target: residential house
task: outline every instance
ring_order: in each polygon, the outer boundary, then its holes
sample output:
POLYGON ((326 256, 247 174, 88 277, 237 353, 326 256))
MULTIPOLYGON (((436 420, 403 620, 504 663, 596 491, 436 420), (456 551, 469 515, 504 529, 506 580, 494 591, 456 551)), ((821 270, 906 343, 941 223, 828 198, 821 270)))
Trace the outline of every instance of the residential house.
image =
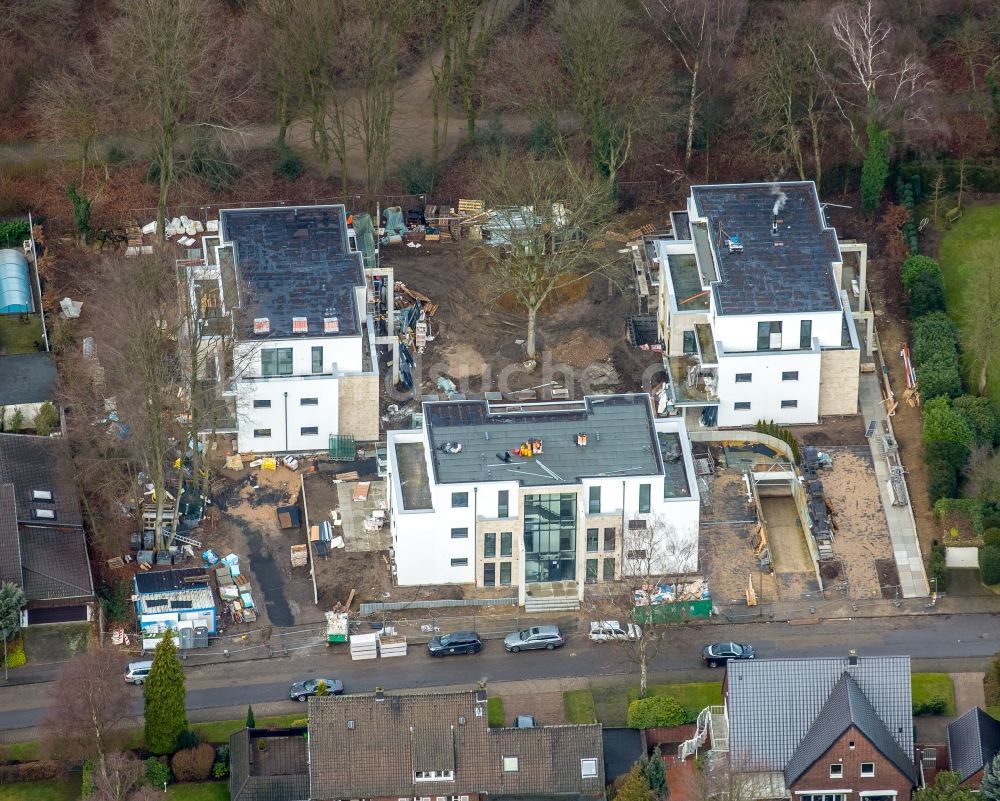
POLYGON ((87 621, 93 618, 95 595, 74 471, 66 441, 62 439, 18 434, 0 434, 0 581, 13 583, 22 588, 27 600, 22 616, 22 625, 87 621))
POLYGON ((516 404, 478 400, 426 401, 423 406, 423 430, 388 432, 388 485, 396 579, 400 585, 473 584, 481 587, 512 586, 529 606, 554 587, 575 609, 588 583, 618 580, 624 574, 684 574, 697 570, 699 499, 689 442, 682 419, 654 419, 648 394, 598 396, 554 403, 516 404))
POLYGON ((962 784, 977 790, 982 783, 984 769, 1000 751, 1000 722, 989 715, 981 708, 977 707, 970 710, 949 724, 947 731, 947 743, 951 770, 957 773, 962 784))
POLYGON ((214 595, 204 568, 171 569, 136 573, 134 578, 136 611, 145 651, 153 649, 167 629, 173 630, 180 648, 208 647, 208 637, 217 631, 217 615, 214 595))
POLYGON ((22 421, 21 428, 33 428, 33 421, 44 403, 55 401, 58 376, 52 354, 41 352, 9 355, 0 357, 0 420, 9 431, 18 412, 22 421))
POLYGON ((709 707, 700 715, 695 739, 681 746, 681 756, 688 756, 707 739, 712 742, 707 761, 725 766, 731 781, 738 781, 749 798, 793 798, 797 801, 906 801, 916 784, 909 657, 858 657, 853 653, 845 658, 788 659, 732 661, 727 665, 722 707, 709 707))
POLYGON ((232 801, 334 801, 338 799, 367 799, 375 801, 515 799, 604 799, 605 783, 600 725, 542 726, 530 729, 488 727, 485 690, 397 696, 376 690, 375 694, 315 697, 309 699, 308 729, 280 730, 243 729, 230 739, 231 776, 230 783, 232 801))
POLYGON ((811 181, 749 184, 692 186, 685 211, 672 214, 673 238, 658 237, 651 240, 658 277, 658 331, 664 347, 670 386, 661 410, 701 419, 702 424, 724 427, 748 427, 763 419, 783 424, 817 423, 824 416, 857 413, 861 349, 871 352, 870 313, 865 307, 867 247, 855 242, 839 243, 811 181), (865 338, 860 339, 856 322, 865 322, 865 338))
POLYGON ((218 432, 235 432, 242 452, 313 452, 328 449, 331 436, 347 436, 370 442, 379 438, 379 377, 376 344, 392 343, 392 271, 366 269, 344 205, 221 209, 217 236, 204 236, 201 258, 179 262, 187 274, 188 299, 197 321, 197 336, 219 348, 201 365, 199 379, 218 388, 225 411, 205 424, 218 432), (375 312, 388 298, 388 313, 381 313, 377 337, 375 312))

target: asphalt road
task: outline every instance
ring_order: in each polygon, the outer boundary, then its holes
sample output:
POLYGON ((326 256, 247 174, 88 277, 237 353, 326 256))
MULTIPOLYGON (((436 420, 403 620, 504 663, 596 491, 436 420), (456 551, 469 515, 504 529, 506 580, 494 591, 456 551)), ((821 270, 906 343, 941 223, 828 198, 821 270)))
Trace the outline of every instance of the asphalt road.
MULTIPOLYGON (((635 673, 637 668, 620 644, 592 644, 581 634, 556 651, 506 653, 499 641, 488 641, 481 654, 432 659, 422 646, 411 646, 408 657, 352 663, 343 646, 262 660, 187 667, 187 706, 192 720, 221 718, 251 703, 271 713, 304 709, 286 697, 290 683, 313 675, 343 679, 347 692, 368 692, 379 686, 389 689, 425 689, 458 685, 471 686, 480 680, 495 682, 576 677, 594 678, 635 673)), ((699 654, 708 636, 714 641, 733 639, 753 644, 760 658, 844 655, 852 647, 864 655, 911 655, 915 670, 954 671, 983 670, 1000 648, 1000 628, 996 614, 964 614, 826 621, 808 626, 766 622, 677 628, 661 646, 650 670, 656 678, 684 681, 721 679, 721 673, 703 667, 699 654)), ((11 739, 20 730, 35 728, 47 711, 48 681, 0 687, 0 729, 11 739)), ((142 688, 124 685, 122 714, 142 715, 142 688)))

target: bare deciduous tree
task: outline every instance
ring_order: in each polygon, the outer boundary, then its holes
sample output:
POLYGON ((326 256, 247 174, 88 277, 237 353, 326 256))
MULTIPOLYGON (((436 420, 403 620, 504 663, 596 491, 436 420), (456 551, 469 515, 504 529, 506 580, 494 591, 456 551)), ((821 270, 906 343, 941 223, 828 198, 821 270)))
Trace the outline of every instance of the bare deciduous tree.
POLYGON ((150 796, 141 789, 146 779, 144 763, 131 752, 114 752, 102 757, 98 760, 93 774, 94 792, 86 801, 139 801, 150 796))
POLYGON ((119 118, 148 139, 154 165, 159 175, 158 219, 163 221, 170 192, 182 166, 181 147, 202 127, 225 128, 224 123, 237 113, 239 92, 230 91, 229 81, 236 68, 235 50, 231 45, 232 26, 219 19, 219 9, 203 0, 118 0, 119 17, 105 32, 105 50, 115 91, 110 97, 116 106, 119 118))
POLYGON ((51 690, 51 707, 41 726, 43 743, 46 751, 54 758, 68 760, 94 759, 99 762, 111 756, 121 744, 127 722, 121 711, 120 692, 126 659, 122 653, 114 649, 93 647, 88 651, 78 654, 64 666, 51 690))
POLYGON ((730 52, 746 16, 747 7, 746 0, 639 0, 656 29, 677 54, 688 76, 689 83, 685 148, 685 166, 689 166, 692 156, 695 130, 700 102, 706 88, 724 63, 730 52))
POLYGON ((829 18, 829 26, 839 57, 834 60, 832 70, 824 66, 820 54, 816 52, 815 67, 826 81, 835 106, 848 124, 852 142, 861 152, 866 147, 861 135, 873 121, 883 130, 891 123, 905 126, 918 120, 926 122, 927 107, 924 101, 929 85, 929 72, 914 52, 902 52, 897 35, 889 21, 878 18, 873 0, 867 0, 859 5, 844 5, 835 10, 829 18))
POLYGON ((509 293, 527 314, 526 349, 529 356, 536 357, 537 316, 542 306, 557 288, 585 278, 610 266, 604 254, 591 248, 590 239, 603 236, 614 207, 607 182, 567 160, 540 160, 503 150, 490 156, 482 163, 477 183, 491 215, 487 228, 493 231, 494 240, 491 245, 475 248, 475 255, 487 262, 499 294, 509 293))
POLYGON ((650 602, 659 585, 665 582, 676 583, 676 579, 688 572, 697 564, 697 538, 686 537, 664 518, 655 518, 646 522, 645 527, 623 532, 620 578, 605 588, 607 592, 593 596, 594 612, 602 619, 616 619, 623 623, 640 620, 633 638, 621 642, 631 662, 638 666, 640 677, 639 697, 645 697, 648 689, 649 666, 656 657, 663 642, 668 638, 671 627, 688 619, 685 605, 657 606, 650 602))

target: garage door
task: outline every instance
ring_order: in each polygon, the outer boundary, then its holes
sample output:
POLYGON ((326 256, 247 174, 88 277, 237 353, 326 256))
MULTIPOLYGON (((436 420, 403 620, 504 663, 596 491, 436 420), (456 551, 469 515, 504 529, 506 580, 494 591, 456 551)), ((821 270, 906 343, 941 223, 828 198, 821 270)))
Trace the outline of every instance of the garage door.
POLYGON ((52 623, 78 622, 87 620, 87 605, 82 605, 74 606, 56 607, 33 609, 28 609, 28 625, 52 623))

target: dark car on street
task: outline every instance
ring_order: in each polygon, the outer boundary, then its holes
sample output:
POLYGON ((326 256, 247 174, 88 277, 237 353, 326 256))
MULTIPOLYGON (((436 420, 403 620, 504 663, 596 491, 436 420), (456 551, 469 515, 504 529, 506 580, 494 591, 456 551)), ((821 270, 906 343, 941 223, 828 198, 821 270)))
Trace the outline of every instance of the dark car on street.
POLYGON ((755 654, 751 645, 732 642, 724 642, 704 646, 702 657, 708 667, 714 668, 724 664, 731 660, 755 659, 755 654))
POLYGON ((319 695, 320 684, 325 684, 326 690, 326 694, 333 695, 341 695, 344 691, 344 685, 340 680, 324 678, 313 678, 301 682, 297 682, 292 685, 289 692, 290 699, 295 701, 304 702, 311 696, 319 695))
POLYGON ((463 631, 437 636, 431 639, 427 644, 429 655, 437 657, 458 654, 474 654, 482 650, 483 643, 478 633, 474 631, 463 631))

